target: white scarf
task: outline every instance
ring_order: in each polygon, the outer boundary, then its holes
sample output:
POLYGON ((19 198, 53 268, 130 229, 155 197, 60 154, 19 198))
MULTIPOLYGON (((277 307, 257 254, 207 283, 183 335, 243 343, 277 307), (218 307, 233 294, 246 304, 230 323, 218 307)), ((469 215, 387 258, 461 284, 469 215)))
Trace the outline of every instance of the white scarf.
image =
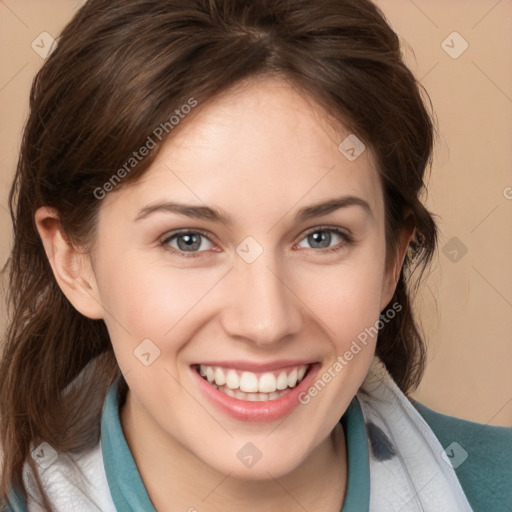
POLYGON ((451 464, 443 458, 443 448, 430 427, 395 383, 380 359, 375 355, 368 373, 356 396, 361 407, 369 440, 370 486, 370 512, 384 511, 417 512, 473 512, 451 464))

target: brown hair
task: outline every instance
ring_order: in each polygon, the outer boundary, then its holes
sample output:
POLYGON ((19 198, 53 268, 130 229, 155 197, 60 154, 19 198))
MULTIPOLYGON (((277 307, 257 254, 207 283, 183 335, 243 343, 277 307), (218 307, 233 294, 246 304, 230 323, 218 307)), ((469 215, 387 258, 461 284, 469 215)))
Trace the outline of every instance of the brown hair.
MULTIPOLYGON (((34 223, 35 210, 43 205, 57 209, 69 243, 86 248, 94 238, 97 212, 102 203, 95 194, 169 116, 192 97, 201 105, 244 78, 271 73, 283 77, 340 120, 374 152, 385 197, 387 260, 394 256, 406 210, 412 211, 417 234, 404 262, 393 300, 403 309, 379 331, 377 352, 400 388, 406 393, 419 384, 425 365, 425 345, 411 309, 413 271, 420 267, 420 279, 436 248, 437 230, 433 218, 420 201, 426 169, 431 165, 434 125, 420 94, 424 91, 402 60, 398 38, 379 9, 366 0, 88 0, 62 32, 58 46, 35 77, 30 94, 30 113, 24 132, 18 165, 9 200, 14 229, 14 244, 8 264, 10 317, 0 367, 0 439, 4 454, 0 491, 4 496, 11 484, 25 490, 21 477, 25 459, 35 473, 46 507, 50 507, 29 453, 30 443, 48 442, 58 451, 79 452, 99 442, 101 409, 108 389, 117 376, 125 389, 104 322, 85 318, 71 306, 56 282, 34 223), (87 371, 77 383, 69 385, 87 365, 87 371)), ((125 176, 118 188, 138 179, 153 162, 167 134, 158 145, 125 176)))

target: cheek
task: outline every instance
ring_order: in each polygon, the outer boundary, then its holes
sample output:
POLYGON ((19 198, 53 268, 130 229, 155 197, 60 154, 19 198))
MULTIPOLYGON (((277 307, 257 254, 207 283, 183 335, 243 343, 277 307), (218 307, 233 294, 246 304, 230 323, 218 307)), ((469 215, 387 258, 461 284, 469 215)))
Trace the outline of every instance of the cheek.
POLYGON ((149 338, 162 352, 170 350, 178 351, 193 334, 194 326, 202 320, 198 316, 201 310, 200 304, 201 300, 209 290, 213 288, 221 275, 218 270, 204 269, 179 269, 155 265, 141 257, 125 255, 119 264, 113 265, 106 261, 100 262, 97 272, 101 301, 105 311, 105 320, 119 364, 126 366, 131 364, 134 350, 145 340, 149 338), (192 315, 195 322, 190 322, 192 315))
POLYGON ((315 272, 305 272, 298 281, 300 288, 297 294, 324 328, 327 335, 335 340, 341 350, 346 343, 377 321, 380 313, 381 295, 383 279, 383 262, 370 254, 367 258, 361 252, 358 257, 350 260, 343 264, 324 268, 315 272))

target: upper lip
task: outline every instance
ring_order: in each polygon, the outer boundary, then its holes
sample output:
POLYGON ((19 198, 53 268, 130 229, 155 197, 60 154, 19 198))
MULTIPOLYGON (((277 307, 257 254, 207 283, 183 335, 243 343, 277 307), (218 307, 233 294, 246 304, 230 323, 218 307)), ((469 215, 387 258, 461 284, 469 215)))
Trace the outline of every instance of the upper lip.
POLYGON ((307 360, 278 360, 265 363, 261 363, 239 360, 223 360, 219 361, 201 361, 190 366, 197 366, 202 365, 214 367, 220 367, 242 371, 248 371, 257 373, 277 370, 304 365, 311 365, 315 363, 315 361, 307 360))

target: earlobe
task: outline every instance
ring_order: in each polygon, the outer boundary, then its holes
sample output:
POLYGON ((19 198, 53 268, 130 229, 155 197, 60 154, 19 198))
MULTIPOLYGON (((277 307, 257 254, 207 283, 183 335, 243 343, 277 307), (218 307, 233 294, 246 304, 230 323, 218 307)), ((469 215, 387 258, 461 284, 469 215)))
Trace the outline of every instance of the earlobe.
POLYGON ((83 253, 68 240, 61 223, 58 212, 54 209, 43 206, 38 209, 35 214, 35 223, 41 239, 55 278, 61 290, 78 312, 91 319, 100 319, 104 317, 103 309, 99 297, 95 274, 91 264, 90 255, 83 253))

